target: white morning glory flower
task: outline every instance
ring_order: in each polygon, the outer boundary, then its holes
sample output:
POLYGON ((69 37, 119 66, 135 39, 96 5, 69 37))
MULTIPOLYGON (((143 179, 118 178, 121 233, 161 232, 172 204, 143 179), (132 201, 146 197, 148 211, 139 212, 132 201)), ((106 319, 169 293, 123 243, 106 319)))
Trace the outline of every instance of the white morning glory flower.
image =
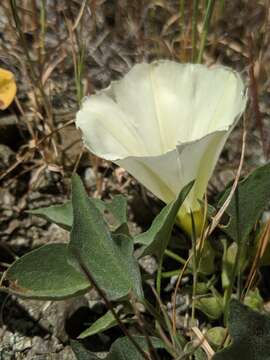
POLYGON ((166 203, 173 201, 181 189, 192 180, 196 181, 179 214, 180 222, 184 228, 188 229, 187 221, 188 213, 201 214, 201 203, 197 200, 202 200, 211 176, 221 151, 231 131, 245 109, 247 99, 244 84, 238 73, 226 67, 218 66, 211 68, 196 64, 182 64, 166 60, 161 60, 149 64, 145 63, 137 64, 119 81, 114 82, 107 88, 85 99, 81 109, 77 114, 76 123, 82 132, 85 144, 91 152, 102 158, 109 160, 124 168, 154 194, 166 203))

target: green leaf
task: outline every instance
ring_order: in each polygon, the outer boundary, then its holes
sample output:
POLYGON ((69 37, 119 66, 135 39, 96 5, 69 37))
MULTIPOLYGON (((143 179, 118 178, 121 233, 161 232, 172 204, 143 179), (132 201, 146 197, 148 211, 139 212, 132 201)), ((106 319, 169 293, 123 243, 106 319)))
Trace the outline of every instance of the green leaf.
POLYGON ((237 360, 241 359, 248 360, 270 360, 270 317, 259 313, 252 310, 245 305, 236 300, 231 300, 228 321, 228 327, 229 333, 233 341, 231 345, 214 355, 213 360, 237 360))
MULTIPOLYGON (((127 337, 123 337, 116 340, 111 347, 109 354, 106 359, 107 360, 143 360, 143 358, 139 353, 135 347, 127 337)), ((148 351, 148 347, 146 339, 142 336, 133 336, 134 339, 144 351, 148 351)), ((163 348, 163 344, 158 338, 150 337, 152 343, 155 349, 156 348, 163 348)))
POLYGON ((67 244, 49 244, 32 251, 23 256, 12 264, 7 271, 5 278, 9 282, 8 291, 13 294, 27 298, 59 300, 84 293, 88 291, 90 284, 83 275, 74 269, 67 261, 67 244))
POLYGON ((195 307, 204 313, 210 320, 214 320, 218 319, 222 316, 223 312, 223 308, 222 301, 218 296, 211 296, 207 297, 202 297, 197 299, 195 303, 195 307))
MULTIPOLYGON (((121 337, 116 340, 112 345, 109 353, 105 360, 145 360, 140 354, 131 341, 126 337, 121 337)), ((72 341, 71 346, 76 356, 77 360, 97 360, 98 358, 94 353, 87 350, 83 346, 80 342, 76 341, 72 341)), ((148 351, 148 347, 147 342, 143 336, 132 336, 137 343, 142 349, 144 351, 148 351)), ((163 343, 159 339, 154 337, 150 337, 153 347, 157 349, 160 348, 164 348, 163 343)))
POLYGON ((105 203, 106 210, 108 210, 114 217, 116 221, 114 225, 116 228, 122 225, 127 223, 127 198, 121 195, 116 195, 111 202, 109 202, 105 203))
MULTIPOLYGON (((44 218, 49 221, 58 225, 66 230, 70 231, 72 227, 73 221, 73 215, 72 202, 68 200, 66 203, 59 205, 54 205, 47 207, 26 211, 29 213, 44 218)), ((107 202, 101 200, 96 198, 91 198, 91 202, 95 204, 95 205, 102 214, 106 211, 112 213, 114 222, 113 220, 112 224, 109 216, 105 217, 113 228, 115 230, 122 226, 127 224, 127 201, 125 197, 121 195, 116 195, 111 201, 107 202)), ((120 233, 128 233, 126 228, 120 233)))
POLYGON ((83 345, 83 344, 78 341, 71 340, 70 344, 73 351, 75 355, 77 360, 100 360, 94 353, 86 349, 83 345))
POLYGON ((49 207, 46 207, 32 210, 28 211, 27 212, 34 215, 39 216, 45 219, 58 225, 66 230, 70 230, 72 225, 73 218, 71 201, 69 201, 64 204, 60 205, 53 205, 49 207))
POLYGON ((111 312, 112 311, 108 311, 101 317, 92 324, 91 325, 90 327, 80 334, 79 339, 83 339, 87 337, 91 336, 100 332, 102 332, 111 328, 117 325, 118 324, 115 318, 111 312))
POLYGON ((253 289, 255 290, 250 290, 246 295, 244 299, 244 304, 251 308, 251 309, 259 311, 262 311, 263 309, 264 302, 262 297, 261 296, 258 288, 253 289))
POLYGON ((227 334, 227 330, 223 327, 217 326, 218 327, 213 327, 208 330, 206 334, 206 338, 209 343, 216 348, 217 348, 223 344, 226 338, 227 334))
MULTIPOLYGON (((225 289, 229 287, 231 282, 232 275, 235 261, 236 259, 238 246, 236 242, 232 242, 229 247, 228 247, 226 239, 223 239, 222 241, 224 249, 222 263, 222 270, 221 277, 223 289, 225 289)), ((240 260, 237 265, 237 272, 238 272, 242 273, 244 270, 246 266, 249 259, 247 255, 247 248, 244 246, 241 253, 240 260)))
POLYGON ((175 201, 165 206, 161 211, 156 217, 153 222, 150 228, 145 232, 135 237, 135 243, 143 245, 140 256, 144 256, 149 254, 153 255, 154 254, 159 258, 161 258, 169 242, 173 226, 175 222, 176 215, 191 189, 195 181, 192 181, 182 189, 175 201))
POLYGON ((199 267, 198 271, 203 274, 208 274, 206 275, 213 274, 215 271, 215 259, 216 255, 215 251, 210 243, 208 239, 206 239, 204 243, 204 244, 200 258, 199 267))
MULTIPOLYGON (((270 201, 270 188, 269 184, 270 172, 270 163, 269 163, 256 169, 251 174, 238 184, 237 190, 234 195, 226 211, 230 218, 228 225, 223 228, 224 232, 228 234, 234 241, 245 241, 255 224, 257 222, 263 211, 270 201), (239 231, 240 239, 238 233, 239 231)), ((230 187, 224 193, 218 205, 220 207, 224 203, 228 196, 231 189, 230 187)))
POLYGON ((196 360, 207 360, 207 358, 206 354, 203 350, 202 348, 198 347, 198 344, 197 344, 192 341, 191 341, 187 343, 184 348, 184 353, 182 357, 184 359, 194 358, 196 360))
POLYGON ((131 290, 137 298, 143 299, 139 267, 133 255, 133 240, 129 237, 123 234, 112 235, 109 231, 108 227, 99 211, 92 200, 88 198, 79 177, 73 175, 72 182, 72 201, 74 222, 71 233, 71 240, 69 246, 69 257, 71 264, 82 271, 82 263, 101 289, 104 290, 107 296, 110 300, 114 300, 126 297, 131 290))

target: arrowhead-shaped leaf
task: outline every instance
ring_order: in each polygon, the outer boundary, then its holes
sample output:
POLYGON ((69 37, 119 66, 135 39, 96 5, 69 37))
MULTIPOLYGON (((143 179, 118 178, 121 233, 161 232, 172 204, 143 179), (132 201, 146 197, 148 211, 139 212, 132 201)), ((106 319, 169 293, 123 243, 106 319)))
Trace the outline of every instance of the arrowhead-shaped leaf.
POLYGON ((252 310, 245 305, 236 300, 232 300, 230 304, 230 308, 228 320, 228 329, 233 341, 231 345, 214 355, 213 360, 237 360, 241 359, 248 360, 270 360, 270 317, 259 313, 252 310))
POLYGON ((111 300, 115 300, 126 296, 131 290, 138 299, 143 297, 141 285, 141 279, 139 269, 133 254, 133 240, 124 234, 112 235, 100 212, 97 208, 92 200, 88 198, 81 181, 78 176, 74 176, 72 182, 72 187, 73 225, 71 233, 71 240, 69 246, 69 256, 71 263, 79 269, 82 269, 82 263, 101 289, 104 290, 107 296, 111 300))
MULTIPOLYGON (((144 360, 142 356, 138 351, 128 337, 123 337, 116 340, 111 347, 110 351, 108 355, 104 360, 144 360)), ((95 354, 85 349, 81 343, 75 341, 72 341, 71 345, 74 352, 76 354, 77 360, 94 360, 98 359, 95 354)), ((133 336, 134 339, 143 351, 148 351, 148 347, 147 342, 143 336, 133 336)), ((157 349, 159 348, 163 348, 163 344, 158 338, 150 337, 153 347, 157 349)))
POLYGON ((107 311, 105 314, 98 319, 87 329, 80 334, 79 339, 83 339, 87 337, 91 336, 100 332, 102 332, 111 328, 117 325, 118 324, 114 316, 111 311, 107 311))
MULTIPOLYGON (((269 204, 270 198, 270 188, 269 184, 270 174, 270 163, 269 163, 256 169, 251 174, 238 184, 238 187, 226 211, 230 218, 228 225, 222 229, 234 240, 236 241, 244 241, 250 233, 255 224, 258 220, 266 206, 269 204), (238 232, 239 230, 240 239, 238 239, 238 232)), ((219 207, 224 203, 228 196, 231 188, 228 188, 223 195, 219 202, 219 207)))
POLYGON ((75 355, 77 360, 100 360, 100 358, 95 355, 95 354, 88 350, 83 346, 83 344, 78 341, 71 340, 71 347, 75 355))
POLYGON ((32 210, 28 211, 28 213, 45 218, 45 219, 58 225, 66 230, 70 230, 72 225, 73 217, 73 215, 71 201, 69 201, 64 204, 58 205, 54 205, 47 207, 32 210))
POLYGON ((127 223, 127 198, 121 195, 117 195, 109 202, 104 203, 107 211, 108 210, 113 215, 116 221, 115 227, 118 227, 122 225, 127 223))
POLYGON ((67 244, 49 244, 32 251, 23 256, 12 264, 7 271, 5 278, 9 283, 8 289, 10 293, 26 298, 47 299, 58 300, 84 293, 88 291, 90 284, 83 275, 74 269, 67 261, 67 244))
MULTIPOLYGON (((68 200, 66 203, 59 205, 54 205, 47 207, 26 211, 29 213, 44 218, 49 221, 58 225, 66 230, 70 231, 72 227, 73 221, 73 215, 72 202, 68 200)), ((102 214, 107 210, 113 215, 114 221, 112 225, 114 230, 127 223, 127 201, 125 197, 121 195, 117 195, 110 201, 105 201, 95 198, 91 198, 91 203, 94 203, 95 205, 102 214)))
MULTIPOLYGON (((135 347, 127 337, 123 337, 116 340, 111 347, 110 352, 106 359, 107 360, 143 360, 143 358, 135 347)), ((144 351, 148 351, 148 347, 146 339, 142 336, 135 336, 134 339, 144 351)), ((154 348, 163 348, 163 344, 158 338, 150 337, 152 343, 154 348)))
POLYGON ((148 254, 154 254, 160 259, 168 245, 175 220, 177 214, 181 206, 186 198, 192 187, 195 181, 193 181, 185 186, 179 194, 175 201, 165 206, 161 211, 156 217, 153 222, 150 228, 145 232, 135 237, 135 243, 143 245, 141 256, 144 256, 148 254))

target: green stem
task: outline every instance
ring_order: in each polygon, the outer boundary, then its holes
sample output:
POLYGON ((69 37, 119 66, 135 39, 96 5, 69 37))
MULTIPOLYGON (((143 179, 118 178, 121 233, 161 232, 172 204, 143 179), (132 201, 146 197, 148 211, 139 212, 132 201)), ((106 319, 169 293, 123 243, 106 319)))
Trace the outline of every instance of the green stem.
POLYGON ((204 18, 203 27, 200 45, 198 58, 196 62, 201 63, 202 61, 203 53, 205 48, 206 40, 208 35, 209 27, 212 16, 215 3, 215 0, 208 0, 207 6, 206 13, 204 18))
POLYGON ((41 64, 43 64, 43 62, 45 54, 45 44, 46 26, 46 0, 42 0, 41 2, 40 11, 40 46, 41 60, 41 64))
POLYGON ((197 271, 197 269, 196 256, 194 252, 193 268, 193 276, 192 293, 192 302, 191 311, 191 315, 192 323, 195 319, 195 302, 197 287, 198 276, 197 271))
POLYGON ((195 302, 197 286, 198 276, 198 266, 197 257, 196 240, 197 238, 195 224, 193 213, 191 211, 192 229, 192 234, 191 238, 192 242, 192 254, 193 252, 192 261, 193 280, 192 293, 192 304, 191 317, 193 323, 195 319, 195 302))
POLYGON ((192 19, 192 62, 194 62, 196 61, 197 51, 197 28, 198 14, 198 10, 199 0, 193 0, 192 19))
MULTIPOLYGON (((237 235, 237 251, 233 267, 229 286, 225 293, 224 300, 224 322, 225 326, 227 324, 228 316, 229 303, 233 292, 233 287, 235 282, 236 276, 239 280, 240 278, 240 269, 238 269, 242 253, 244 247, 244 243, 241 240, 241 230, 239 224, 239 202, 238 195, 239 197, 238 188, 236 188, 235 195, 235 205, 236 213, 237 235)), ((241 289, 238 289, 238 293, 239 299, 240 301, 241 293, 241 289)), ((240 282, 238 280, 238 286, 240 282)))
POLYGON ((181 257, 173 252, 167 249, 165 251, 165 255, 175 260, 181 264, 184 265, 186 264, 186 260, 181 257))
POLYGON ((180 270, 178 269, 179 270, 174 270, 166 272, 162 272, 162 278, 170 278, 174 276, 178 276, 181 271, 181 268, 180 270))

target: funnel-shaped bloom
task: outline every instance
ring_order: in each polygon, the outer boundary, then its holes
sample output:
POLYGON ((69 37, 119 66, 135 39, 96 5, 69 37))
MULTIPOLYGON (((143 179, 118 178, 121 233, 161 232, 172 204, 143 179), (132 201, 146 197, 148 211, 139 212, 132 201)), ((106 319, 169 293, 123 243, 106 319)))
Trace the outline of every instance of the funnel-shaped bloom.
POLYGON ((191 211, 200 213, 200 202, 206 190, 207 184, 226 140, 229 134, 244 110, 246 102, 246 96, 243 82, 237 73, 227 68, 221 66, 210 68, 202 65, 186 64, 181 64, 171 61, 163 60, 148 64, 144 63, 135 65, 122 80, 112 83, 109 87, 86 99, 77 115, 76 124, 82 131, 85 144, 91 152, 102 158, 110 160, 124 168, 158 197, 166 203, 173 201, 180 190, 192 180, 196 180, 193 188, 185 202, 180 213, 180 219, 185 227, 186 214, 191 211))

